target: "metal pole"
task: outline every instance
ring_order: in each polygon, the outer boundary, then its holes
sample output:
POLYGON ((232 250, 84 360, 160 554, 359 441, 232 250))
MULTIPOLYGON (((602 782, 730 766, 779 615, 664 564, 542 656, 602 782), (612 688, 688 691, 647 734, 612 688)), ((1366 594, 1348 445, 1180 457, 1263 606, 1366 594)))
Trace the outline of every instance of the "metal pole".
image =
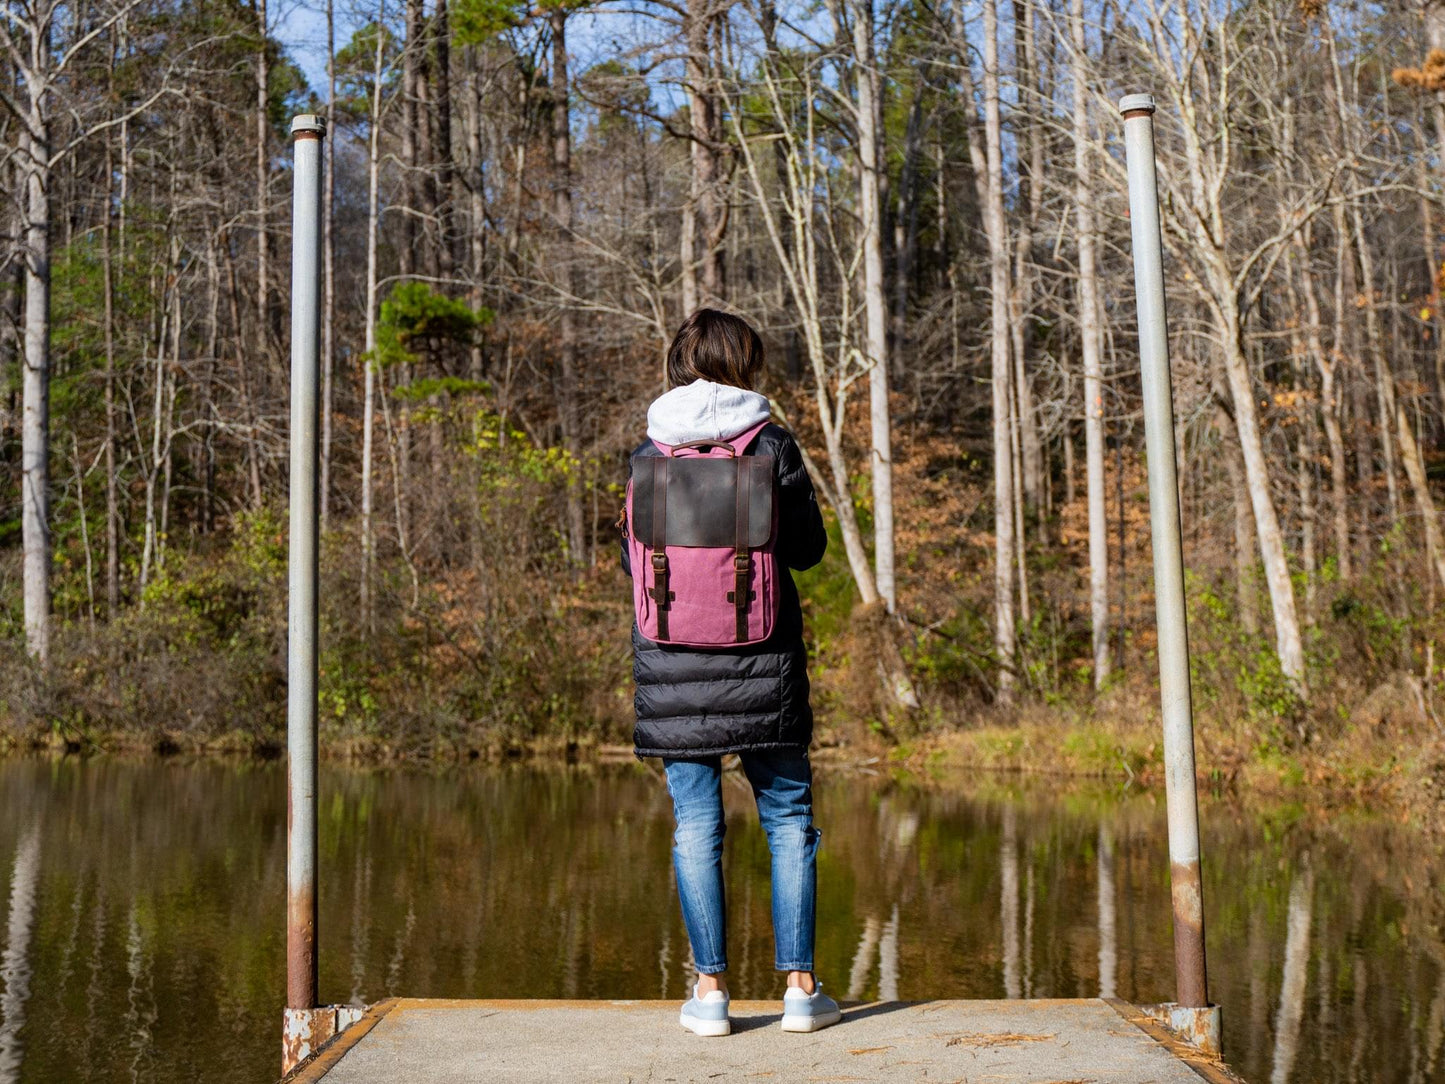
POLYGON ((310 1010, 318 1005, 317 956, 317 659, 319 324, 319 256, 323 119, 313 114, 293 118, 294 162, 291 338, 290 493, 288 638, 288 818, 287 1007, 310 1010))
POLYGON ((1188 1009, 1208 1007, 1190 676, 1167 324, 1152 117, 1156 107, 1151 95, 1137 94, 1124 97, 1119 106, 1124 122, 1149 485, 1164 750, 1176 975, 1177 1004, 1188 1009))

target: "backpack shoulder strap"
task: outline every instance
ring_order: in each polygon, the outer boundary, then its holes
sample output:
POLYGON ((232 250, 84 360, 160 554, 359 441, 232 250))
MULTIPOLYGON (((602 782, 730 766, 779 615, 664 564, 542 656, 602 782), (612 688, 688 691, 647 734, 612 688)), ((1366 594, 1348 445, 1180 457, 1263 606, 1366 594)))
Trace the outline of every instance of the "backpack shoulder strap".
POLYGON ((736 456, 742 456, 746 449, 770 422, 770 418, 765 420, 725 442, 732 448, 736 456))
POLYGON ((740 453, 735 460, 737 467, 735 505, 735 540, 733 560, 734 570, 734 590, 732 594, 736 622, 735 631, 737 642, 747 641, 750 566, 749 529, 749 515, 751 504, 750 484, 752 473, 751 464, 755 461, 742 457, 740 453))
POLYGON ((652 442, 664 457, 674 457, 678 451, 707 447, 726 447, 731 449, 734 457, 742 456, 745 450, 770 422, 770 418, 763 421, 728 440, 714 440, 708 439, 686 442, 673 445, 665 444, 652 437, 652 442))
POLYGON ((670 571, 666 548, 666 526, 668 471, 668 460, 663 457, 654 457, 652 468, 653 496, 652 531, 649 545, 651 550, 650 561, 653 571, 653 587, 650 591, 656 605, 658 634, 660 639, 667 640, 669 636, 668 614, 672 597, 669 587, 670 571))

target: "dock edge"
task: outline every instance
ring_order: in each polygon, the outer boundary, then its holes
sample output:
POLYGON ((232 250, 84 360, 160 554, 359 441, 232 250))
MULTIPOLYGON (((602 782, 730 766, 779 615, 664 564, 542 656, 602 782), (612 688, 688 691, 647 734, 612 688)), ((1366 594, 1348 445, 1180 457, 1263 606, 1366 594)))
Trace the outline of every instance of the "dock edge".
MULTIPOLYGON (((1161 1010, 1166 1013, 1175 1006, 1141 1006, 1116 998, 1104 998, 1105 1002, 1122 1018, 1144 1032, 1209 1084, 1246 1084, 1222 1060, 1216 1041, 1216 1049, 1205 1049, 1169 1025, 1158 1014, 1161 1010)), ((1206 1010, 1186 1010, 1201 1013, 1206 1010)))
POLYGON ((315 1009, 284 1009, 283 1042, 283 1064, 286 1070, 280 1084, 309 1084, 320 1079, 399 1002, 393 996, 368 1007, 342 1006, 327 1006, 315 1009))

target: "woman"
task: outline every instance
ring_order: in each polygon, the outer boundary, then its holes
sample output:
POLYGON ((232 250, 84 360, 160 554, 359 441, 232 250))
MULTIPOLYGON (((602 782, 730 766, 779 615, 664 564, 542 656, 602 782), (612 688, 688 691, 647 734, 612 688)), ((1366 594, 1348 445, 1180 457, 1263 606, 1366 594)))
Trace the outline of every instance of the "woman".
MULTIPOLYGON (((771 552, 777 568, 777 609, 770 636, 758 643, 707 649, 649 640, 633 625, 637 755, 662 757, 677 824, 673 857, 681 905, 697 970, 696 984, 680 1015, 681 1024, 698 1035, 729 1035, 724 885, 721 863, 725 825, 721 789, 721 756, 736 753, 753 790, 772 856, 772 907, 776 969, 787 974, 782 1023, 784 1031, 812 1032, 841 1019, 838 1003, 823 993, 813 974, 817 850, 820 834, 812 822, 811 770, 808 755, 812 724, 800 603, 789 569, 802 571, 820 562, 827 544, 824 524, 797 445, 788 431, 769 423, 769 400, 753 389, 765 358, 760 337, 743 319, 705 308, 691 315, 678 331, 667 353, 668 392, 650 404, 647 441, 633 454, 634 477, 641 462, 692 442, 727 442, 757 430, 739 454, 772 458, 775 495, 771 552)), ((633 568, 624 539, 623 564, 630 576, 644 571, 633 568)))

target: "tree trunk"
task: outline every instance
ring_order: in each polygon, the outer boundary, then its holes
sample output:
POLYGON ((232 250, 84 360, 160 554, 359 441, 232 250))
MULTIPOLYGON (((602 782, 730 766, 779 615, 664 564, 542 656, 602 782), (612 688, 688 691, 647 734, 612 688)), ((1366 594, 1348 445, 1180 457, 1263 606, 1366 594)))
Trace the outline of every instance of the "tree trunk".
POLYGON ((84 478, 81 470, 78 440, 73 430, 71 434, 72 450, 72 464, 76 489, 76 498, 82 545, 85 559, 85 577, 88 608, 87 613, 89 630, 93 635, 96 625, 93 558, 89 534, 85 499, 84 478))
POLYGON ((179 281, 181 270, 181 251, 179 238, 174 238, 172 256, 173 278, 171 322, 170 365, 162 369, 164 406, 161 430, 163 434, 157 453, 157 459, 162 473, 156 553, 156 569, 163 570, 168 546, 170 499, 172 487, 174 459, 173 454, 176 386, 181 367, 182 335, 182 316, 179 281))
POLYGON ((1369 350, 1374 374, 1380 446, 1387 487, 1389 522, 1393 524, 1399 522, 1400 508, 1394 442, 1391 431, 1393 427, 1393 379, 1388 370, 1378 318, 1375 274, 1373 260, 1358 204, 1352 204, 1350 208, 1351 225, 1354 232, 1354 245, 1359 261, 1367 346, 1369 350))
MULTIPOLYGON (((32 96, 27 117, 29 132, 22 134, 22 170, 25 181, 25 271, 24 346, 22 388, 22 526, 24 618, 27 653, 43 666, 48 662, 51 627, 51 544, 49 510, 49 428, 50 338, 49 311, 50 271, 49 231, 50 131, 42 100, 32 96)), ((43 88, 30 87, 32 95, 44 94, 43 88)))
POLYGON ((890 612, 896 611, 894 522, 888 365, 887 316, 882 247, 882 225, 879 177, 882 164, 879 105, 879 82, 874 53, 872 0, 863 0, 855 6, 853 25, 858 104, 859 182, 862 218, 865 325, 865 347, 869 364, 871 455, 873 498, 875 583, 890 612))
POLYGON ((1025 519, 1026 500, 1022 482, 1024 471, 1022 466, 1020 406, 1016 400, 1010 399, 1010 418, 1009 429, 1010 451, 1013 461, 1010 468, 1013 485, 1013 513, 1019 608, 1018 613, 1019 621, 1026 626, 1032 622, 1032 613, 1027 564, 1027 541, 1023 526, 1025 519))
MULTIPOLYGON (((1432 357, 1437 407, 1445 412, 1445 333, 1445 314, 1440 311, 1439 298, 1440 268, 1435 255, 1435 236, 1428 162, 1422 157, 1418 163, 1419 204, 1423 246, 1422 251, 1428 273, 1429 291, 1433 303, 1430 324, 1432 344, 1432 357)), ((1445 435, 1437 426, 1435 442, 1438 448, 1445 435)))
POLYGON ((682 244, 684 317, 700 305, 716 304, 724 300, 724 238, 726 227, 725 212, 719 197, 719 120, 713 85, 712 41, 718 17, 711 0, 690 0, 683 16, 686 47, 685 72, 689 105, 691 175, 688 205, 685 209, 682 244))
POLYGON ((920 160, 922 156, 924 80, 920 77, 915 84, 906 130, 899 190, 899 211, 895 231, 895 252, 896 256, 892 324, 893 351, 895 358, 902 358, 906 341, 909 300, 917 254, 920 210, 919 187, 920 160))
POLYGON ((119 518, 116 470, 116 400, 114 288, 112 241, 111 179, 113 175, 113 152, 111 142, 106 138, 106 204, 102 219, 102 275, 105 369, 104 408, 105 412, 106 530, 106 584, 107 618, 113 621, 119 610, 119 518))
POLYGON ((1327 355, 1323 345, 1321 310, 1313 276, 1307 263, 1308 247, 1303 234, 1296 234, 1292 243, 1300 260, 1300 290, 1304 305, 1305 348, 1320 377, 1320 413, 1327 439, 1331 485, 1332 521, 1337 568, 1341 581, 1350 579, 1351 560, 1345 454, 1336 401, 1335 382, 1337 355, 1327 355))
POLYGON ((199 470, 201 485, 200 530, 202 534, 214 531, 217 499, 215 440, 218 412, 214 394, 216 372, 219 360, 221 287, 219 262, 215 248, 216 227, 213 222, 209 225, 206 247, 208 309, 207 320, 206 361, 201 399, 201 408, 204 421, 199 434, 201 463, 199 470))
POLYGON ((239 388, 245 424, 244 428, 248 478, 250 485, 252 509, 259 510, 263 501, 257 428, 257 414, 250 382, 250 366, 240 311, 240 288, 237 280, 236 263, 227 231, 223 231, 220 248, 226 253, 229 315, 234 335, 239 388))
MULTIPOLYGON (((1403 403, 1395 400, 1394 407, 1397 434, 1400 444, 1402 462, 1411 485, 1422 522, 1428 558, 1440 580, 1445 586, 1445 549, 1433 500, 1430 492, 1417 441, 1403 403)), ((1392 388, 1390 398, 1395 399, 1392 388)))
MULTIPOLYGON (((567 298, 561 306, 559 325, 558 403, 563 447, 581 468, 578 426, 577 347, 573 303, 578 287, 573 248, 573 217, 570 127, 570 92, 566 38, 566 8, 552 9, 549 18, 552 35, 552 152, 554 172, 554 214, 559 252, 563 261, 562 278, 567 298)), ((575 566, 586 562, 586 539, 582 488, 578 471, 574 470, 567 488, 566 527, 569 545, 569 559, 575 566)))
MULTIPOLYGON (((380 134, 384 35, 378 33, 374 57, 372 97, 368 138, 368 179, 367 258, 365 299, 364 382, 362 413, 361 490, 361 530, 360 623, 363 639, 372 636, 375 626, 372 587, 375 546, 373 528, 374 497, 373 468, 377 361, 375 355, 377 340, 380 134)), ((378 17, 378 26, 384 16, 384 3, 378 17)))
MULTIPOLYGON (((1034 30, 1029 0, 1013 0, 1018 94, 1020 100, 1015 131, 1020 148, 1019 177, 1020 193, 1014 270, 1009 297, 1011 339, 1014 362, 1013 377, 1020 445, 1021 487, 1028 508, 1038 510, 1041 499, 1042 453, 1037 414, 1029 377, 1030 329, 1033 306, 1033 241, 1040 208, 1040 177, 1034 173, 1042 164, 1038 125, 1029 114, 1034 105, 1026 99, 1035 92, 1034 30)), ((1024 522, 1021 516, 1015 527, 1022 547, 1024 522)))
POLYGON ((434 16, 434 49, 436 65, 436 139, 437 199, 436 214, 438 234, 438 249, 441 277, 449 279, 453 276, 457 264, 453 223, 453 199, 456 173, 453 151, 451 125, 452 104, 450 34, 448 0, 437 0, 434 16))
POLYGON ((995 530, 994 578, 995 598, 995 646, 999 667, 999 701, 1010 704, 1013 695, 1016 641, 1013 602, 1014 525, 1012 511, 1013 486, 1009 417, 1010 413, 1009 258, 1003 201, 1001 127, 999 95, 997 0, 983 0, 984 47, 983 52, 983 85, 987 198, 984 215, 989 251, 991 306, 991 395, 993 435, 995 530))
POLYGON ((400 276, 405 279, 413 275, 416 269, 417 230, 415 214, 418 204, 418 151, 419 109, 418 70, 422 49, 423 0, 404 0, 404 19, 405 45, 402 60, 402 128, 401 135, 403 171, 402 186, 401 242, 397 253, 400 276))
POLYGON ((417 237, 420 269, 432 278, 437 278, 440 269, 439 248, 437 234, 437 215, 438 201, 431 75, 432 46, 434 41, 433 24, 426 19, 425 0, 419 0, 417 7, 417 30, 414 83, 416 98, 416 159, 415 168, 417 199, 413 207, 418 219, 417 237))
MULTIPOLYGON (((1336 540, 1338 572, 1342 582, 1350 582, 1352 570, 1353 551, 1348 510, 1347 469, 1345 444, 1340 415, 1342 405, 1336 397, 1336 379, 1340 363, 1347 358, 1344 330, 1344 307, 1347 294, 1345 278, 1348 265, 1342 210, 1335 207, 1336 272, 1333 284, 1333 312, 1331 346, 1327 365, 1321 366, 1321 411, 1331 452, 1331 478, 1334 530, 1336 540)), ((1307 284, 1307 299, 1313 284, 1311 279, 1307 284)))
POLYGON ((1225 372, 1229 385, 1254 520, 1272 606, 1277 654, 1284 674, 1295 683, 1302 696, 1307 691, 1302 643, 1293 588, 1270 484, 1269 470, 1258 425, 1252 381, 1242 343, 1242 322, 1232 284, 1216 292, 1222 304, 1222 328, 1225 372))
MULTIPOLYGON (((474 309, 480 310, 484 302, 486 246, 485 164, 481 131, 482 100, 476 46, 470 44, 464 52, 470 93, 465 100, 470 106, 466 111, 466 134, 468 165, 470 172, 466 186, 469 200, 468 252, 471 281, 470 301, 474 309)), ((483 378, 483 357, 480 343, 474 342, 471 347, 469 376, 476 381, 483 378)))
POLYGON ((1066 417, 1061 431, 1060 438, 1062 445, 1064 484, 1064 503, 1069 506, 1075 501, 1076 497, 1075 475, 1076 471, 1075 460, 1076 456, 1070 420, 1066 417))
MULTIPOLYGON (((145 463, 144 534, 138 581, 141 608, 145 606, 145 592, 149 582, 151 566, 158 549, 157 510, 157 488, 160 472, 167 340, 171 330, 172 313, 171 294, 176 287, 170 286, 163 290, 161 301, 162 310, 155 348, 154 379, 152 393, 151 446, 148 455, 144 448, 138 449, 145 463)), ((165 268, 164 282, 169 283, 176 270, 176 240, 172 237, 170 261, 165 268)))
MULTIPOLYGON (((1100 310, 1096 239, 1092 209, 1092 171, 1089 160, 1090 139, 1085 76, 1080 66, 1087 49, 1083 0, 1070 0, 1070 29, 1075 59, 1073 86, 1073 124, 1075 183, 1074 204, 1079 260, 1079 314, 1084 387, 1084 418, 1086 453, 1086 490, 1088 517, 1088 548, 1094 689, 1101 689, 1109 674, 1110 658, 1108 639, 1108 549, 1104 459, 1104 432, 1099 314, 1100 310)), ((1072 441, 1066 429, 1064 436, 1067 450, 1068 500, 1073 500, 1072 441)))
POLYGON ((327 47, 328 51, 325 156, 323 198, 323 307, 321 325, 322 392, 319 479, 319 530, 324 537, 328 524, 330 501, 330 475, 333 421, 335 342, 334 204, 335 122, 335 79, 334 0, 326 0, 327 47))
MULTIPOLYGON (((1296 461, 1301 540, 1300 552, 1301 568, 1305 583, 1305 625, 1314 625, 1316 610, 1316 542, 1314 488, 1314 444, 1310 414, 1302 394, 1296 406, 1296 461)), ((1301 389, 1306 385, 1308 371, 1300 356, 1304 351, 1301 343, 1295 351, 1297 379, 1301 389)))
POLYGON ((256 74, 255 159, 255 194, 257 225, 257 334, 261 348, 269 353, 272 325, 270 313, 270 268, 269 264, 268 205, 269 156, 268 152, 269 114, 269 50, 267 0, 256 0, 255 8, 259 41, 258 45, 256 74))

